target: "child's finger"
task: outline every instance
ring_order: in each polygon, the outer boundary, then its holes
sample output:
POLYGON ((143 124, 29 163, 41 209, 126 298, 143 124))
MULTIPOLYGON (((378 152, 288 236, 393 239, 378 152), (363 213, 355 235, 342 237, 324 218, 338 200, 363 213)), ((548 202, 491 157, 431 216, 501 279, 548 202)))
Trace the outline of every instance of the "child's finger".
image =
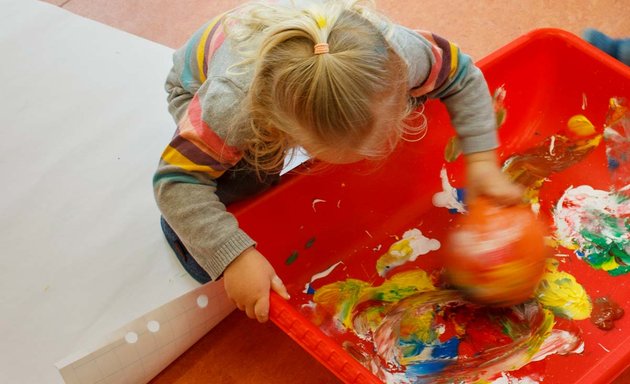
POLYGON ((265 323, 268 319, 269 309, 269 299, 268 294, 258 299, 254 307, 254 311, 256 319, 261 323, 265 323))
POLYGON ((249 305, 245 307, 245 312, 249 319, 256 319, 255 308, 254 310, 254 305, 249 305))
POLYGON ((282 297, 286 300, 290 299, 290 296, 284 284, 280 278, 276 275, 275 274, 271 281, 271 286, 272 290, 279 294, 282 297))

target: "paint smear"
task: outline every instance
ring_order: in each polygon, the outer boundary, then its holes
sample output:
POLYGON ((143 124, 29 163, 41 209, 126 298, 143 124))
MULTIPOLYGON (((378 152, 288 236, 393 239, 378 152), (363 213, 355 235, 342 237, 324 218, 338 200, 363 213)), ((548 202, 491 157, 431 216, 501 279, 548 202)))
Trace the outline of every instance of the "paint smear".
POLYGON ((574 251, 578 257, 597 269, 603 270, 614 276, 624 274, 630 271, 630 197, 619 193, 593 189, 589 186, 584 185, 567 189, 557 203, 553 213, 555 232, 555 238, 559 244, 574 251))
MULTIPOLYGON (((421 269, 395 274, 378 286, 356 279, 349 279, 324 286, 316 292, 313 300, 328 316, 339 332, 349 332, 361 339, 361 343, 343 342, 344 348, 375 375, 387 383, 438 383, 469 382, 494 379, 508 371, 517 370, 532 361, 541 360, 552 354, 580 353, 584 348, 578 330, 555 327, 555 314, 539 301, 534 300, 508 308, 483 307, 466 301, 457 290, 437 290, 429 275, 421 269)), ((331 328, 325 324, 319 324, 324 329, 331 328)), ((515 383, 528 383, 528 381, 511 381, 515 383)))
POLYGON ((506 89, 504 84, 500 86, 500 87, 496 89, 493 95, 493 106, 496 118, 496 122, 497 128, 500 128, 505 122, 507 118, 507 110, 505 106, 505 100, 507 93, 506 89))
POLYGON ((391 270, 396 267, 406 263, 415 261, 417 257, 439 249, 441 245, 438 240, 425 237, 419 229, 414 228, 404 233, 402 239, 391 245, 388 251, 377 260, 376 265, 376 269, 379 275, 383 277, 391 270))
POLYGON ((606 126, 604 130, 604 139, 606 146, 606 153, 608 164, 608 168, 611 173, 614 189, 619 190, 624 186, 630 184, 630 113, 625 99, 611 98, 609 105, 609 111, 606 120, 606 126))
POLYGON ((463 201, 463 195, 462 191, 452 187, 449 181, 447 172, 445 167, 443 166, 440 172, 442 191, 433 195, 432 201, 434 206, 442 208, 446 208, 453 213, 464 213, 466 210, 463 201))
POLYGON ((545 308, 550 310, 556 315, 567 319, 582 320, 587 318, 591 315, 592 307, 591 300, 582 286, 576 280, 573 276, 565 272, 558 271, 558 261, 554 259, 548 259, 547 264, 547 271, 543 276, 535 294, 537 299, 545 308))
POLYGON ((593 312, 591 318, 591 322, 599 328, 603 330, 610 330, 614 328, 614 322, 624 316, 624 309, 622 308, 615 302, 608 297, 599 297, 594 300, 593 312))
POLYGON ((326 285, 317 290, 312 300, 333 315, 334 319, 346 329, 353 330, 353 319, 357 314, 357 308, 360 304, 370 301, 392 303, 418 292, 430 290, 436 290, 427 273, 420 269, 398 273, 387 280, 382 285, 374 287, 369 283, 358 279, 350 279, 326 285))
POLYGON ((511 180, 519 183, 526 188, 525 197, 537 214, 539 207, 539 191, 548 177, 554 173, 560 172, 583 160, 589 154, 601 143, 602 136, 597 134, 594 127, 587 118, 581 115, 570 118, 567 129, 567 135, 557 134, 549 137, 538 145, 529 149, 521 154, 510 157, 504 162, 503 171, 509 176, 511 180))
POLYGON ((517 378, 503 372, 502 372, 500 377, 492 381, 490 384, 540 384, 540 381, 534 379, 529 377, 517 378))

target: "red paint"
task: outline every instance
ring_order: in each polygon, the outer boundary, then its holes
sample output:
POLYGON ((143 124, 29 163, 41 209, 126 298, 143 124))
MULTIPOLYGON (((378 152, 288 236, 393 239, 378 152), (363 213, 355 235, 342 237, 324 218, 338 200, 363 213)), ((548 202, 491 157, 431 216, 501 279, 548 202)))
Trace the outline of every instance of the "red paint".
POLYGON ((609 330, 613 329, 615 321, 620 319, 624 314, 624 309, 620 307, 617 303, 613 301, 608 297, 598 297, 593 302, 593 310, 591 316, 591 321, 599 328, 603 330, 609 330))

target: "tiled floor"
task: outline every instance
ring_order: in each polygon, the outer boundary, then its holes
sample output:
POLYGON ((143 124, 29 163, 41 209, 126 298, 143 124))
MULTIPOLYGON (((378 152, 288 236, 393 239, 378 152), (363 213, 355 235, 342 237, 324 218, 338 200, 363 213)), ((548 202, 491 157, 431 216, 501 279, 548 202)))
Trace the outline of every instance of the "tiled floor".
MULTIPOLYGON (((585 27, 599 28, 614 36, 630 36, 630 0, 567 0, 563 1, 541 0, 454 0, 447 2, 440 0, 376 0, 377 6, 397 22, 411 27, 431 30, 457 43, 475 59, 479 59, 522 34, 535 28, 548 27, 562 28, 577 34, 585 27)), ((153 383, 277 383, 337 383, 335 377, 270 323, 261 325, 249 320, 241 313, 234 313, 155 379, 153 383)), ((194 31, 210 17, 245 1, 237 0, 45 0, 73 12, 171 47, 178 47, 194 31)), ((630 373, 626 372, 616 383, 630 383, 630 373)))

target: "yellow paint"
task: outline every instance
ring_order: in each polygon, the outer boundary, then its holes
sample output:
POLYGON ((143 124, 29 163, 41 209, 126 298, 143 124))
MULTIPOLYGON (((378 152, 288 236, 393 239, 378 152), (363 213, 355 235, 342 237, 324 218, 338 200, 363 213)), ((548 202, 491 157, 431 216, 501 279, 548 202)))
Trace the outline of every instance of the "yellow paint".
POLYGON ((380 276, 384 276, 387 269, 393 265, 399 265, 413 256, 413 248, 411 247, 409 239, 403 239, 396 242, 391 245, 387 253, 386 253, 379 258, 376 263, 376 270, 380 276))
POLYGON ((606 122, 608 126, 612 126, 618 123, 628 112, 628 108, 620 102, 620 100, 616 98, 611 98, 609 101, 610 110, 609 108, 609 116, 606 122))
POLYGON ((610 271, 620 267, 621 265, 618 263, 617 262, 614 257, 610 257, 610 258, 601 264, 600 268, 605 271, 610 271))
POLYGON ((438 336, 433 326, 435 314, 433 311, 427 311, 419 315, 415 315, 412 310, 411 314, 407 314, 401 319, 400 330, 401 334, 400 339, 408 339, 412 336, 416 339, 426 344, 433 343, 438 336))
POLYGON ((336 318, 348 329, 352 329, 352 313, 355 306, 361 302, 360 299, 365 289, 370 287, 369 283, 356 279, 348 279, 345 281, 341 281, 326 285, 317 290, 314 296, 313 301, 323 307, 330 313, 334 313, 336 318))
POLYGON ((412 270, 396 274, 379 286, 375 287, 364 281, 356 279, 349 279, 324 286, 318 289, 314 294, 313 301, 324 308, 338 319, 346 329, 353 329, 352 321, 355 308, 361 303, 372 300, 389 303, 393 303, 416 293, 435 290, 430 278, 424 270, 412 270))
POLYGON ((592 309, 592 304, 589 297, 584 289, 576 280, 573 276, 565 272, 558 271, 558 261, 554 259, 548 259, 547 264, 547 270, 542 279, 536 292, 536 296, 538 300, 544 307, 549 309, 557 315, 572 319, 579 320, 585 319, 590 316, 592 309))
POLYGON ((575 115, 568 120, 567 126, 569 130, 579 136, 589 136, 596 133, 595 126, 583 115, 575 115))

